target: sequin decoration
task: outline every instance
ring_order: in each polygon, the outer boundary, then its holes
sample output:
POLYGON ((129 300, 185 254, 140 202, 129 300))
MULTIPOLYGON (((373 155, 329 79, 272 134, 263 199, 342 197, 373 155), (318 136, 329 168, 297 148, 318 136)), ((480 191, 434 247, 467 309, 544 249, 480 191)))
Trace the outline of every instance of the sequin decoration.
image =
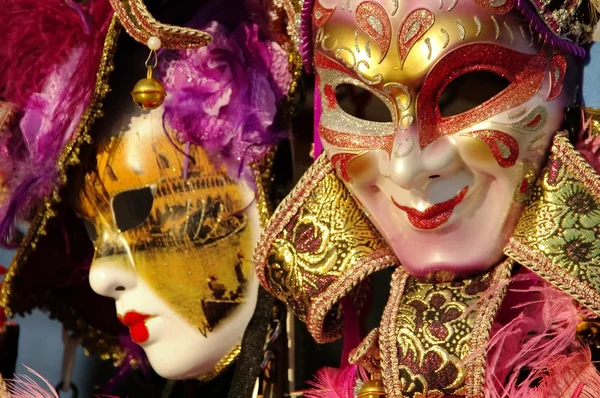
POLYGON ((439 283, 425 282, 409 276, 400 278, 395 274, 392 279, 392 293, 384 311, 380 332, 380 347, 382 375, 388 398, 401 398, 481 396, 483 386, 476 375, 483 372, 485 361, 485 348, 495 314, 504 296, 512 265, 512 261, 506 261, 490 272, 476 277, 455 282, 439 283), (476 394, 468 395, 465 390, 475 390, 476 394), (480 363, 479 369, 470 365, 480 363))
POLYGON ((556 54, 552 56, 550 64, 550 73, 551 89, 547 99, 547 101, 551 101, 557 98, 562 92, 563 85, 564 79, 566 72, 567 66, 567 62, 563 54, 556 54))
POLYGON ((320 27, 324 25, 331 17, 335 11, 336 7, 330 9, 326 8, 321 4, 319 0, 316 0, 314 4, 313 13, 313 22, 316 27, 320 27))
POLYGON ((423 148, 440 137, 453 134, 490 118, 495 115, 516 108, 532 97, 540 88, 544 79, 547 61, 543 53, 531 55, 522 53, 505 47, 492 44, 477 43, 458 48, 448 55, 440 60, 430 73, 417 99, 417 120, 420 132, 420 147, 423 148), (438 100, 445 87, 456 78, 464 74, 476 70, 484 70, 492 72, 504 77, 510 82, 509 86, 496 96, 470 110, 454 116, 442 117, 438 105, 438 100))
POLYGON ((487 11, 494 14, 499 15, 503 15, 509 12, 513 7, 514 9, 514 4, 512 0, 472 0, 482 8, 487 11))
POLYGON ((433 25, 435 21, 434 14, 429 10, 421 8, 415 10, 405 17, 401 25, 398 35, 399 54, 402 65, 402 67, 410 51, 417 41, 421 39, 425 34, 433 25))
POLYGON ((341 309, 338 302, 341 297, 349 295, 356 297, 355 304, 361 304, 359 283, 372 272, 396 263, 395 258, 379 234, 357 205, 352 196, 337 176, 329 159, 323 154, 309 169, 291 193, 279 206, 260 238, 255 255, 256 274, 265 288, 289 306, 300 319, 308 323, 314 338, 320 342, 330 341, 340 336, 343 328, 341 309))
POLYGON ((379 46, 380 51, 379 64, 383 60, 389 49, 391 39, 392 25, 385 9, 379 4, 372 1, 367 1, 358 5, 355 16, 357 25, 361 30, 364 33, 379 46))
POLYGON ((497 130, 482 130, 469 133, 467 135, 476 138, 487 144, 497 162, 501 167, 505 168, 513 166, 516 162, 519 154, 519 145, 516 139, 508 134, 497 130))
POLYGON ((319 133, 322 139, 329 144, 340 148, 353 149, 382 149, 389 153, 390 153, 393 145, 394 137, 393 135, 385 136, 367 136, 348 133, 343 133, 332 130, 320 125, 319 129, 319 133))
POLYGON ((335 90, 330 84, 324 86, 324 89, 325 99, 327 103, 327 107, 330 109, 334 109, 336 107, 337 103, 336 91, 335 90))
POLYGON ((548 117, 548 112, 545 107, 541 106, 537 106, 528 113, 527 115, 517 122, 510 125, 509 126, 511 129, 527 134, 539 132, 541 130, 545 127, 548 117))
POLYGON ((559 134, 554 139, 549 160, 532 190, 531 197, 505 250, 506 254, 533 271, 599 315, 600 313, 600 177, 572 146, 566 134, 559 134))

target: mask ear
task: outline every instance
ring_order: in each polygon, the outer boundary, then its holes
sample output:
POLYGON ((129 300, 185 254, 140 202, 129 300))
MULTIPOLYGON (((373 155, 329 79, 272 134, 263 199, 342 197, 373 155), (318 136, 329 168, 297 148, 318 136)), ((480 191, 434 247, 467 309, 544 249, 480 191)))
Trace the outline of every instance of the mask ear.
POLYGON ((548 96, 546 101, 551 101, 557 98, 562 92, 564 80, 566 73, 567 65, 567 61, 563 54, 556 54, 551 57, 550 63, 550 88, 548 96))

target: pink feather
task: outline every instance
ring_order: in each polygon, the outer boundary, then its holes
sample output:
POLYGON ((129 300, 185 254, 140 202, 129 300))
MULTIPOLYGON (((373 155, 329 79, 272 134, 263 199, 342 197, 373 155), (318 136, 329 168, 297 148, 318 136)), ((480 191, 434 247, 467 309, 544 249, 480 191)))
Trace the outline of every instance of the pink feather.
MULTIPOLYGON (((517 398, 550 397, 548 389, 541 386, 570 383, 575 380, 573 374, 564 372, 562 364, 569 362, 572 366, 581 353, 588 349, 576 338, 576 328, 581 319, 593 316, 591 312, 576 304, 572 298, 544 281, 526 269, 514 277, 510 285, 507 296, 494 323, 487 356, 486 398, 517 398), (538 388, 531 387, 540 384, 538 388)), ((592 376, 586 378, 594 383, 598 376, 594 368, 592 376)), ((593 369, 590 358, 586 363, 593 369)))
POLYGON ((8 383, 8 398, 60 398, 53 386, 43 377, 29 367, 25 366, 26 368, 32 375, 41 380, 42 384, 38 383, 32 378, 26 375, 17 375, 15 379, 8 383))
POLYGON ((590 165, 594 168, 597 173, 600 173, 600 136, 594 136, 591 129, 592 119, 586 120, 582 109, 583 126, 578 135, 575 147, 590 165))
POLYGON ((330 367, 326 367, 319 370, 315 376, 315 381, 307 382, 315 388, 304 391, 304 397, 309 398, 353 398, 358 371, 358 367, 353 364, 342 369, 338 369, 330 367))

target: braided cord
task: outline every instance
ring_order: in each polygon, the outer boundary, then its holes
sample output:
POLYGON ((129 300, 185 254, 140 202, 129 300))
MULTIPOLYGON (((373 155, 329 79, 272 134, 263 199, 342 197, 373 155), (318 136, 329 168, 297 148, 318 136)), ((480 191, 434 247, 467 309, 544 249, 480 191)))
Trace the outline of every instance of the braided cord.
POLYGON ((172 25, 164 24, 156 20, 149 12, 142 0, 109 0, 118 18, 130 36, 135 40, 145 45, 151 36, 155 36, 160 39, 163 48, 172 49, 186 49, 197 48, 205 46, 212 41, 212 36, 209 34, 200 30, 172 25))

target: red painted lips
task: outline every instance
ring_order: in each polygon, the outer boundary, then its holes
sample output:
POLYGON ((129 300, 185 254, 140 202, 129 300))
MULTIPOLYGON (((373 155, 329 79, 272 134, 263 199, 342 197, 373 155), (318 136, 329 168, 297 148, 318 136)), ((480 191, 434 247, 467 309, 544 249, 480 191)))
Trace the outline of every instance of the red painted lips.
POLYGON ((394 205, 406 212, 410 223, 416 228, 428 230, 433 229, 447 222, 451 216, 455 207, 465 198, 468 190, 468 186, 466 186, 454 197, 447 201, 440 203, 434 205, 422 212, 410 207, 400 205, 392 198, 394 205))
POLYGON ((146 314, 142 314, 132 311, 126 313, 124 317, 118 316, 119 321, 120 321, 130 329, 130 334, 134 342, 139 343, 143 343, 148 340, 149 336, 149 332, 147 327, 144 322, 152 316, 146 314))

